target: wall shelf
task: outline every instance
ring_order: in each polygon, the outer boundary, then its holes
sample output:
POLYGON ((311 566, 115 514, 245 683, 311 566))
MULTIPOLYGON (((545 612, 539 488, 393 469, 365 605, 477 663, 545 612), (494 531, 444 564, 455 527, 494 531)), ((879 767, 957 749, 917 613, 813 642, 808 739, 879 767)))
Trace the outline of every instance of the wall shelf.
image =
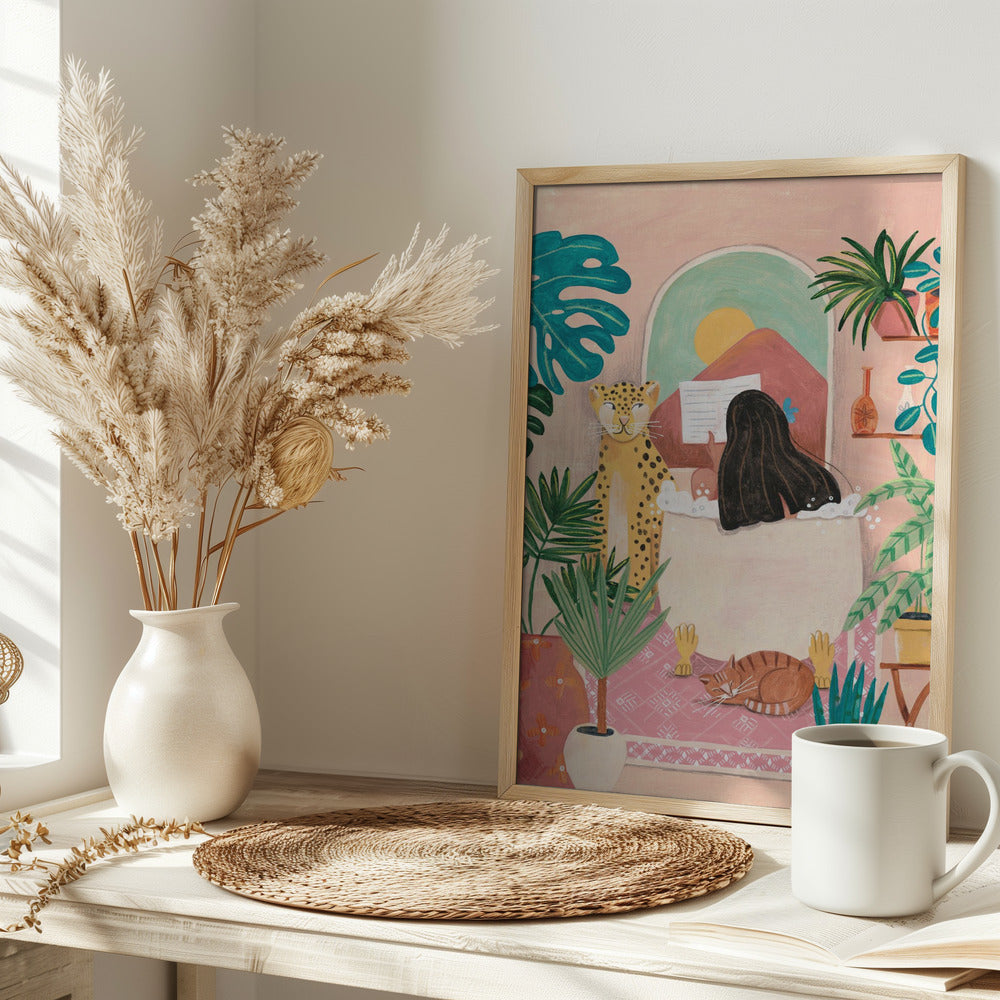
POLYGON ((876 432, 869 434, 864 434, 852 433, 852 438, 859 439, 919 439, 923 435, 914 433, 882 432, 876 432))

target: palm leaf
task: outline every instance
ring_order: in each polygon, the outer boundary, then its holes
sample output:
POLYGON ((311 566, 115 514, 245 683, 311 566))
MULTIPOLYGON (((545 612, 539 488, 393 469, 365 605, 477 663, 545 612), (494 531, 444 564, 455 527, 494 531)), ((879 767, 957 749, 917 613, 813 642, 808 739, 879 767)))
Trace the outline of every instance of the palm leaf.
POLYGON ((598 501, 581 499, 596 481, 596 472, 590 475, 574 489, 570 490, 570 470, 566 469, 562 478, 554 468, 548 481, 543 473, 539 477, 537 486, 526 477, 525 495, 524 562, 529 560, 566 562, 598 549, 602 533, 600 526, 594 520, 600 509, 598 501))
POLYGON ((911 518, 892 531, 882 545, 872 569, 872 573, 879 573, 889 565, 906 554, 915 550, 933 534, 933 522, 922 513, 911 518))
POLYGON ((843 626, 843 631, 848 631, 858 624, 888 598, 895 582, 903 571, 891 571, 883 576, 875 579, 862 591, 849 610, 843 626))
MULTIPOLYGON (((580 558, 579 565, 588 584, 587 592, 593 601, 596 601, 597 578, 599 574, 604 577, 609 595, 613 595, 620 585, 620 576, 627 564, 627 560, 616 561, 616 553, 613 548, 606 561, 602 561, 597 553, 587 554, 580 558)), ((581 601, 584 595, 576 592, 578 577, 569 566, 564 566, 559 570, 562 581, 576 601, 581 601)), ((629 585, 626 600, 633 600, 637 591, 629 585)), ((550 579, 547 575, 542 580, 551 597, 550 579)))
POLYGON ((893 461, 898 474, 902 478, 923 479, 915 462, 911 455, 906 451, 898 440, 890 440, 890 449, 893 461))
POLYGON ((885 605, 878 627, 878 632, 883 632, 892 626, 896 620, 922 597, 929 594, 930 588, 930 575, 925 571, 916 571, 908 574, 892 595, 885 605))
POLYGON ((863 495, 856 508, 857 513, 863 512, 867 507, 898 496, 924 499, 934 494, 934 482, 927 480, 915 480, 908 478, 899 478, 884 483, 863 495))
POLYGON ((562 574, 550 574, 545 579, 550 594, 560 613, 556 620, 556 629, 580 663, 593 675, 599 679, 608 677, 640 652, 661 627, 670 610, 662 612, 650 623, 642 625, 655 602, 655 588, 668 563, 662 564, 626 607, 628 588, 628 564, 626 560, 621 581, 611 599, 604 574, 597 574, 594 596, 591 600, 586 571, 578 564, 562 574), (575 599, 574 593, 587 595, 583 600, 575 599), (576 578, 571 586, 567 581, 570 576, 576 578))

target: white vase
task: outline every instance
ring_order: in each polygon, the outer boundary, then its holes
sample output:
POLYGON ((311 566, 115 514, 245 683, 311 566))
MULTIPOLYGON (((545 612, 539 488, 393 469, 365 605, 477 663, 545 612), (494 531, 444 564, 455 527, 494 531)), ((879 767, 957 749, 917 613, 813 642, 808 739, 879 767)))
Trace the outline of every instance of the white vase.
POLYGON ((627 754, 627 741, 624 735, 609 727, 606 734, 598 734, 595 724, 576 726, 568 735, 563 750, 563 754, 567 772, 575 788, 596 791, 611 791, 617 783, 625 766, 627 754))
POLYGON ((109 783, 119 807, 127 813, 164 820, 185 818, 203 822, 228 815, 244 800, 259 767, 261 738, 259 714, 251 685, 224 635, 222 619, 240 605, 232 603, 174 611, 130 611, 144 626, 138 646, 120 674, 109 699, 104 730, 104 754, 109 783))

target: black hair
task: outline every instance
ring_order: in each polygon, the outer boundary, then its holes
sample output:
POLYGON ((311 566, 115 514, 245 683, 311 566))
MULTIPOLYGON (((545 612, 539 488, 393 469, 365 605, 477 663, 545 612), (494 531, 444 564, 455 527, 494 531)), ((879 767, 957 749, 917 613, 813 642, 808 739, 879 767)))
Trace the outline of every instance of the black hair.
POLYGON ((719 462, 718 481, 720 524, 726 531, 762 522, 778 521, 803 509, 815 509, 829 502, 840 503, 841 493, 834 476, 819 462, 797 448, 791 439, 788 421, 783 409, 766 393, 753 389, 741 392, 732 399, 727 410, 726 423, 727 441, 719 462))

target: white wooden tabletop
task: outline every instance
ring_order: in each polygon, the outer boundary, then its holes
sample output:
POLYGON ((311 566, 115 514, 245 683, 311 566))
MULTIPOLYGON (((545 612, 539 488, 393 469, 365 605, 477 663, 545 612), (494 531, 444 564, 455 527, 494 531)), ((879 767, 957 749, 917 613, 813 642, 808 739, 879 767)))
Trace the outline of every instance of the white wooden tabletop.
MULTIPOLYGON (((869 980, 863 973, 818 966, 769 964, 701 953, 669 943, 671 920, 688 919, 723 893, 651 910, 604 917, 504 922, 387 920, 298 910, 242 898, 211 885, 191 865, 193 842, 181 842, 100 863, 41 912, 43 933, 21 932, 23 939, 90 950, 156 958, 195 967, 221 967, 450 1000, 549 1000, 554 994, 570 1000, 586 1000, 601 995, 639 1000, 736 1000, 752 989, 759 1000, 796 996, 928 1000, 941 994, 869 980)), ((208 825, 213 832, 252 822, 345 808, 397 803, 494 797, 489 787, 262 771, 248 801, 228 820, 208 825)), ((53 858, 98 827, 125 821, 109 797, 47 816, 54 844, 43 855, 53 858)), ((759 878, 788 862, 789 840, 786 828, 717 822, 752 843, 756 861, 747 879, 759 878)), ((0 923, 19 917, 33 893, 32 874, 0 874, 0 923)), ((1000 974, 992 974, 948 994, 958 1000, 1000 1000, 1000 974)), ((185 998, 212 996, 206 976, 189 967, 181 978, 185 998)), ((739 891, 740 883, 722 892, 739 891)))

